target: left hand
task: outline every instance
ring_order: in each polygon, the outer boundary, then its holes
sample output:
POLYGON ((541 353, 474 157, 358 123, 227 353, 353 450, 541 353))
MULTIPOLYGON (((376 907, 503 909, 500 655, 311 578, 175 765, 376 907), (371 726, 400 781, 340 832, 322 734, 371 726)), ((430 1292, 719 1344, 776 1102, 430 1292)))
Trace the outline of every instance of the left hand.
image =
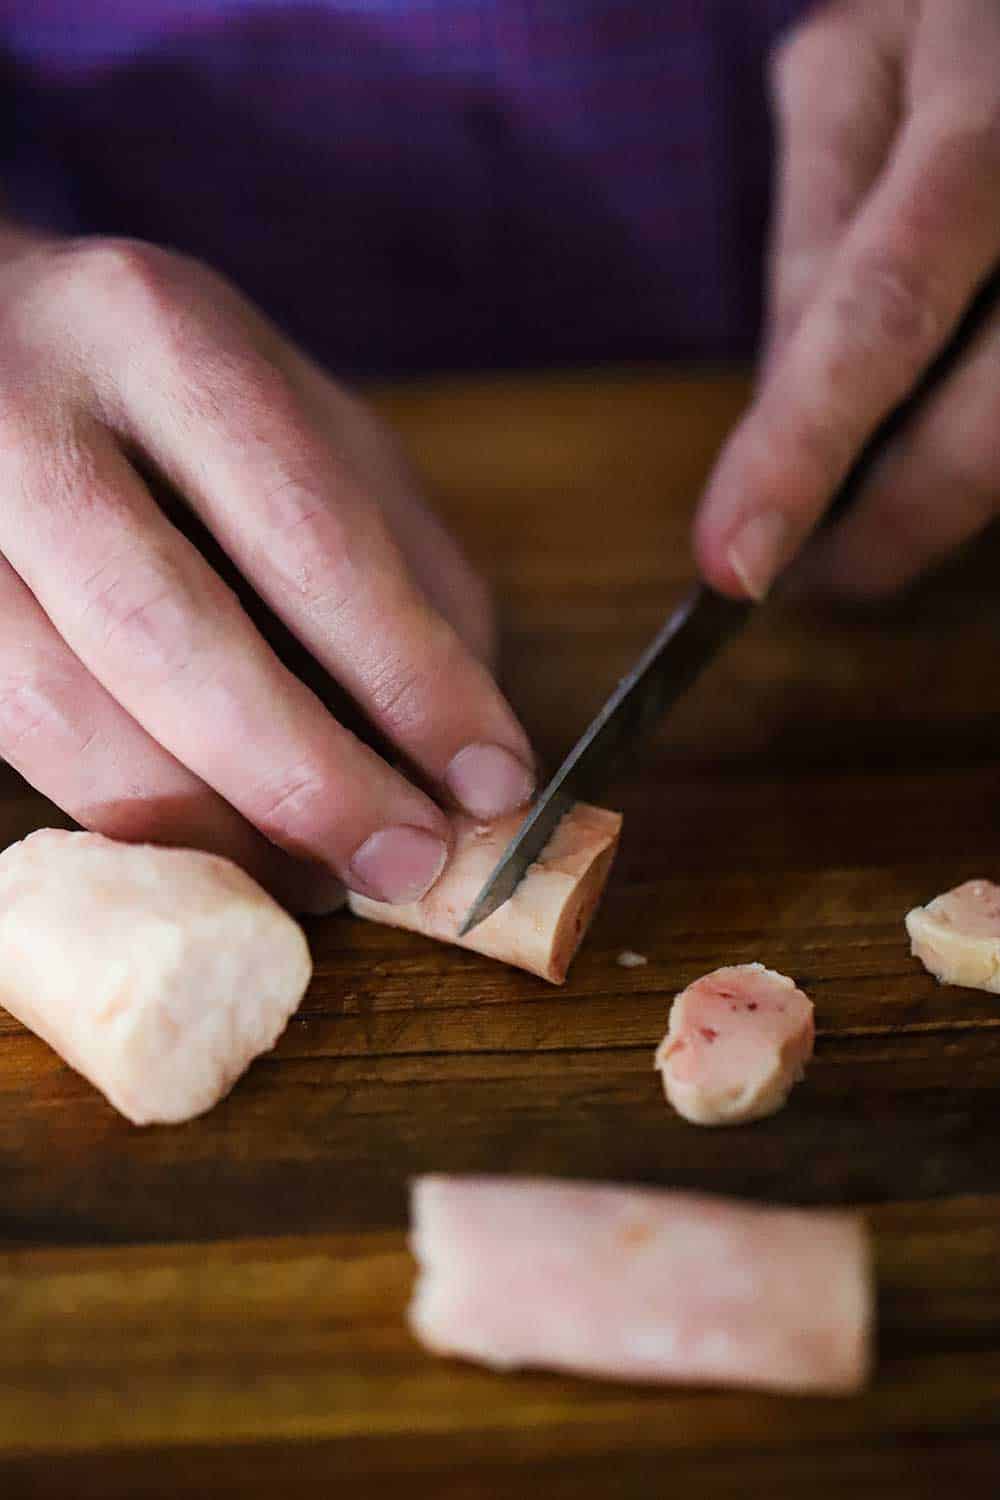
MULTIPOLYGON (((993 0, 837 0, 823 5, 781 43, 772 65, 779 140, 778 198, 770 261, 766 353, 754 401, 722 452, 695 521, 695 549, 706 580, 728 595, 761 597, 801 548, 871 433, 909 391, 950 337, 977 289, 1000 261, 1000 4, 993 0)), ((901 588, 985 528, 1000 512, 1000 307, 977 334, 951 373, 879 459, 849 515, 807 553, 800 573, 811 587, 866 600, 901 588)))

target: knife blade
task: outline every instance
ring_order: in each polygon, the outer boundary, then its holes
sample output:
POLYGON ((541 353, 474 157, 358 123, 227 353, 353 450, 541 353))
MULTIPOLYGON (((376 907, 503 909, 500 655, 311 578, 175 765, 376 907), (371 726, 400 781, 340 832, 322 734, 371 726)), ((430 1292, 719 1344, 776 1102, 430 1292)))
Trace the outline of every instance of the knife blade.
POLYGON ((641 744, 660 717, 685 692, 731 636, 745 623, 753 606, 747 602, 730 600, 700 584, 683 600, 616 688, 557 770, 493 870, 463 921, 459 936, 465 935, 507 901, 574 801, 593 799, 632 752, 641 744))

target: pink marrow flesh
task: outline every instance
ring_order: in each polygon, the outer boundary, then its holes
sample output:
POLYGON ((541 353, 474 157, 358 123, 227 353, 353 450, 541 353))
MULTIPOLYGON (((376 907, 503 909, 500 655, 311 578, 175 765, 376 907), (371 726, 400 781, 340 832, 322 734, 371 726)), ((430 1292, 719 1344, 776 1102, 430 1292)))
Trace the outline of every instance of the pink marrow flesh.
POLYGON ((578 802, 567 813, 550 841, 509 900, 462 939, 457 935, 464 917, 509 842, 523 821, 523 812, 487 826, 461 816, 454 818, 455 842, 451 860, 433 889, 419 902, 403 905, 385 904, 351 893, 349 905, 358 916, 458 945, 524 969, 554 983, 561 984, 600 901, 616 851, 622 822, 620 814, 578 802))
POLYGON ((677 996, 671 1009, 668 1030, 654 1057, 669 1103, 688 1121, 702 1125, 723 1125, 749 1122, 772 1114, 783 1106, 793 1085, 801 1079, 814 1045, 813 1003, 787 977, 756 963, 721 968, 699 979, 677 996))
POLYGON ((869 1372, 872 1293, 867 1238, 859 1216, 843 1212, 772 1208, 685 1193, 529 1180, 429 1176, 415 1182, 412 1195, 412 1245, 420 1270, 408 1316, 415 1335, 432 1352, 478 1361, 499 1369, 538 1367, 645 1382, 700 1383, 802 1392, 851 1392, 862 1386, 869 1372))
POLYGON ((137 1124, 183 1121, 208 1109, 226 1093, 255 1056, 273 1046, 299 1002, 311 975, 311 960, 302 930, 249 876, 228 861, 202 852, 118 843, 93 833, 42 829, 0 854, 0 1003, 95 1085, 119 1111, 137 1124))

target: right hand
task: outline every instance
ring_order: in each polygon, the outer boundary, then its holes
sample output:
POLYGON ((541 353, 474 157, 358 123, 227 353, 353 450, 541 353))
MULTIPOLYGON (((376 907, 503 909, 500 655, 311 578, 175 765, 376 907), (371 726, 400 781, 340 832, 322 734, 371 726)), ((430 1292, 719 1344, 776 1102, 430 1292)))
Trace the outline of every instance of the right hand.
POLYGON ((421 505, 404 464, 372 412, 322 373, 221 278, 198 263, 138 242, 118 240, 53 241, 6 228, 0 236, 0 449, 5 483, 0 511, 0 755, 79 823, 110 835, 200 846, 233 857, 299 910, 335 905, 339 882, 382 901, 414 900, 436 880, 450 850, 449 820, 436 802, 344 729, 270 650, 226 585, 157 505, 132 460, 165 477, 217 539, 255 591, 443 799, 485 819, 513 810, 531 797, 531 747, 488 670, 492 627, 487 593, 446 533, 421 505))
POLYGON ((949 344, 977 295, 993 280, 1000 257, 1000 7, 996 0, 957 0, 919 4, 901 0, 825 0, 784 39, 772 59, 778 142, 777 214, 770 259, 766 353, 753 403, 724 447, 698 511, 695 548, 705 579, 725 594, 761 598, 795 559, 795 589, 862 601, 889 597, 969 543, 1000 516, 1000 309, 994 303, 947 373, 924 397, 870 466, 846 513, 799 555, 855 461, 885 418, 917 389, 928 368, 949 344))

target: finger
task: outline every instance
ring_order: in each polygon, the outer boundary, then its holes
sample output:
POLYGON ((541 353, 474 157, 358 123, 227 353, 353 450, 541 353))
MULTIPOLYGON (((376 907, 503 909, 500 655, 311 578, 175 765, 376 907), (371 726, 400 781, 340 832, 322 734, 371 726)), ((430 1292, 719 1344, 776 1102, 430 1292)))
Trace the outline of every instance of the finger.
POLYGON ((73 454, 56 459, 27 434, 9 463, 20 469, 0 527, 5 553, 73 652, 122 707, 162 746, 240 812, 269 839, 300 858, 315 860, 336 871, 352 889, 387 893, 385 900, 409 900, 432 884, 446 861, 450 828, 441 810, 335 722, 313 695, 272 655, 230 593, 189 543, 171 527, 105 432, 83 426, 73 454))
POLYGON ((106 692, 63 642, 28 589, 4 559, 0 560, 0 755, 32 785, 83 826, 112 837, 200 848, 233 859, 294 910, 329 910, 339 904, 339 886, 318 870, 305 868, 271 845, 222 799, 159 746, 106 692))
POLYGON ((497 642, 494 611, 489 590, 452 535, 423 500, 406 455, 396 437, 364 402, 354 399, 297 350, 286 347, 281 362, 312 411, 319 430, 346 459, 362 488, 377 500, 408 569, 433 608, 446 619, 473 654, 492 670, 496 664, 497 642))
POLYGON ((153 332, 136 350, 128 368, 117 368, 120 393, 116 419, 129 442, 138 445, 182 492, 260 595, 399 751, 475 816, 491 819, 526 803, 533 788, 532 754, 526 736, 490 674, 415 584, 375 502, 325 438, 287 375, 250 345, 232 318, 200 307, 181 333, 153 332))
POLYGON ((862 600, 878 598, 905 586, 977 535, 1000 514, 1000 314, 997 310, 976 337, 944 386, 925 402, 881 460, 848 516, 805 557, 799 585, 862 600))
POLYGON ((997 191, 998 133, 981 129, 979 116, 953 100, 948 107, 925 108, 908 124, 889 169, 837 251, 819 291, 767 375, 755 403, 725 447, 696 520, 695 548, 706 579, 724 592, 761 598, 821 515, 864 442, 886 414, 903 399, 954 328, 977 286, 988 274, 1000 248, 1000 195, 997 191))
POLYGON ((819 284, 839 240, 882 169, 897 129, 900 103, 899 52, 887 23, 887 8, 840 2, 823 6, 782 40, 771 61, 771 93, 777 130, 776 202, 769 254, 767 364, 794 329, 819 284))

